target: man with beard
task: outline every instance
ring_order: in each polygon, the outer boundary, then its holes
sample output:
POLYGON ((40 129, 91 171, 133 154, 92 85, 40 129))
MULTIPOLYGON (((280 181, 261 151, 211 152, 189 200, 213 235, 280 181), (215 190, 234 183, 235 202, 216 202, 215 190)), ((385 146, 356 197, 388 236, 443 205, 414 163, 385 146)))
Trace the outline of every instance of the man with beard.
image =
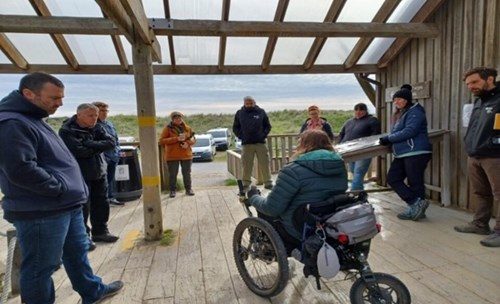
POLYGON ((464 82, 471 93, 477 97, 474 104, 467 131, 464 139, 466 152, 468 156, 467 163, 471 188, 471 194, 477 203, 473 221, 467 224, 453 227, 456 231, 464 233, 474 233, 488 236, 480 242, 483 246, 492 247, 500 247, 500 207, 497 211, 496 222, 492 233, 489 223, 495 202, 498 207, 500 203, 500 88, 500 82, 495 82, 497 72, 494 68, 476 67, 464 73, 464 82))

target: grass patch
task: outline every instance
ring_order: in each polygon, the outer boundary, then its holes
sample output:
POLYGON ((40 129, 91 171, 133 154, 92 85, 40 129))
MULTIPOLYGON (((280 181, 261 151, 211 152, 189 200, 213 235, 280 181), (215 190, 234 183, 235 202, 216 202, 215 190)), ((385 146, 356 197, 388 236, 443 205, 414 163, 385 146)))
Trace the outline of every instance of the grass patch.
POLYGON ((160 245, 163 246, 167 246, 171 245, 174 241, 176 235, 172 229, 167 229, 163 232, 163 236, 161 240, 160 241, 160 245))
POLYGON ((233 186, 237 185, 237 180, 233 178, 229 178, 225 180, 225 185, 228 186, 233 186))

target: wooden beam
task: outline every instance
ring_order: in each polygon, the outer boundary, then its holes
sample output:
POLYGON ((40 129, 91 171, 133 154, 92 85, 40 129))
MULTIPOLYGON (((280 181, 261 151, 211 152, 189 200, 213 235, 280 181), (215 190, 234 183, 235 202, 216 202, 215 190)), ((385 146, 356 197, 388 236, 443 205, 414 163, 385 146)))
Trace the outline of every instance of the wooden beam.
MULTIPOLYGON (((169 65, 153 65, 154 75, 172 75, 176 74, 183 75, 237 74, 241 75, 246 74, 252 75, 261 74, 330 74, 335 73, 339 74, 346 73, 350 74, 355 73, 367 73, 371 74, 380 72, 380 69, 375 65, 357 65, 348 70, 345 69, 343 65, 314 65, 310 70, 304 70, 303 65, 271 65, 267 70, 263 71, 261 65, 249 65, 245 66, 237 65, 225 65, 222 71, 215 65, 179 65, 175 66, 169 65)), ((9 74, 23 73, 43 70, 48 73, 59 74, 133 74, 134 70, 133 66, 129 66, 125 71, 121 65, 80 65, 77 71, 66 65, 29 65, 28 69, 24 70, 10 64, 0 64, 0 73, 9 74)))
MULTIPOLYGON (((344 63, 345 67, 348 69, 354 65, 360 58, 374 39, 371 37, 365 37, 359 39, 355 46, 351 51, 344 63)), ((374 17, 372 22, 385 22, 390 16, 402 0, 386 0, 380 9, 374 17)))
POLYGON ((102 18, 88 17, 61 17, 57 16, 45 17, 21 15, 2 15, 0 19, 0 32, 21 33, 61 34, 73 34, 96 35, 117 35, 122 34, 126 35, 126 33, 116 27, 114 23, 110 20, 102 18))
POLYGON ((227 36, 242 37, 269 37, 273 36, 286 37, 400 37, 433 38, 438 36, 439 32, 436 24, 412 23, 392 23, 388 24, 382 23, 333 23, 311 22, 260 22, 232 21, 224 22, 213 20, 205 20, 151 19, 152 26, 156 35, 202 36, 219 36, 223 34, 227 36))
POLYGON ((361 76, 358 72, 357 74, 353 74, 360 85, 365 94, 372 104, 374 107, 376 104, 376 92, 374 88, 372 87, 370 83, 363 78, 361 76))
MULTIPOLYGON (((262 62, 262 69, 265 70, 269 67, 274 52, 278 37, 269 37, 267 43, 262 62)), ((289 0, 279 0, 277 8, 275 14, 274 21, 277 22, 283 22, 289 2, 289 0)))
MULTIPOLYGON (((392 23, 388 24, 378 23, 332 23, 310 22, 259 22, 202 20, 150 19, 155 35, 192 36, 219 36, 223 35, 237 37, 269 37, 273 36, 286 37, 405 37, 410 36, 416 38, 434 38, 438 36, 439 32, 436 24, 425 23, 392 23)), ((119 27, 115 21, 111 22, 103 18, 55 17, 47 17, 2 15, 0 19, 0 32, 77 34, 94 35, 115 35, 123 34, 130 41, 130 33, 119 27)))
POLYGON ((150 25, 142 4, 141 0, 120 0, 123 7, 132 21, 136 35, 142 39, 142 42, 152 47, 153 61, 161 63, 162 59, 161 54, 161 48, 155 34, 150 25))
MULTIPOLYGON (((175 55, 175 51, 173 39, 172 35, 168 35, 167 37, 169 49, 170 57, 170 62, 173 67, 177 66, 176 65, 175 55)), ((164 0, 164 11, 166 19, 170 19, 171 15, 170 14, 169 0, 164 0)))
MULTIPOLYGON (((317 37, 314 41, 309 50, 308 54, 305 59, 303 65, 306 70, 312 67, 321 51, 327 38, 325 37, 317 37)), ((340 14, 347 0, 334 0, 331 5, 329 10, 323 22, 328 23, 335 22, 340 14)))
MULTIPOLYGON (((225 63, 226 46, 227 38, 225 35, 221 35, 220 39, 219 40, 219 46, 218 67, 221 71, 225 63)), ((229 0, 223 0, 221 18, 222 21, 228 21, 229 19, 230 3, 232 2, 229 0)))
MULTIPOLYGON (((59 51, 67 63, 74 69, 78 69, 79 64, 77 59, 66 40, 62 34, 50 34, 51 37, 59 51)), ((43 0, 29 0, 31 4, 38 16, 52 16, 48 8, 43 0)))
POLYGON ((124 49, 122 42, 120 39, 121 38, 117 35, 112 35, 111 38, 121 66, 124 70, 128 70, 129 65, 128 62, 124 49))
MULTIPOLYGON (((420 38, 415 36, 405 37, 404 36, 395 40, 391 46, 378 62, 378 66, 381 68, 385 68, 404 48, 412 38, 420 38)), ((435 12, 446 0, 435 0, 433 1, 426 1, 422 7, 417 13, 411 21, 410 25, 418 23, 427 21, 435 12)))
POLYGON ((4 33, 0 33, 0 48, 9 60, 18 68, 22 70, 26 70, 30 67, 27 61, 4 33))
MULTIPOLYGON (((122 0, 118 1, 112 0, 95 0, 102 10, 109 18, 121 31, 133 46, 136 35, 135 36, 136 31, 142 42, 153 48, 153 60, 157 62, 161 62, 161 53, 160 46, 155 35, 149 36, 149 31, 145 32, 144 18, 140 17, 145 14, 142 5, 135 2, 138 0, 122 0), (126 3, 124 7, 122 2, 126 3)), ((149 25, 145 27, 149 28, 149 25)))
POLYGON ((498 34, 495 30, 495 26, 497 22, 498 17, 500 8, 500 1, 487 1, 486 3, 487 7, 486 11, 485 30, 484 58, 484 66, 495 66, 496 57, 495 57, 500 50, 498 43, 500 42, 497 37, 497 43, 495 43, 495 36, 499 37, 498 34))

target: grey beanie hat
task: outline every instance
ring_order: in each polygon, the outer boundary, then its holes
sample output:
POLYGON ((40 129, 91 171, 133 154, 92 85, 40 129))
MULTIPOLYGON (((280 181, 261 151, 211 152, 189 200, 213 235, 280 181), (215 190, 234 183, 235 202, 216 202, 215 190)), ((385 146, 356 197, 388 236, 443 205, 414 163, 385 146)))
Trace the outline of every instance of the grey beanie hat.
POLYGON ((408 84, 404 84, 401 88, 401 89, 395 92, 392 98, 393 100, 396 98, 402 98, 408 101, 409 104, 411 104, 412 100, 412 86, 408 84))

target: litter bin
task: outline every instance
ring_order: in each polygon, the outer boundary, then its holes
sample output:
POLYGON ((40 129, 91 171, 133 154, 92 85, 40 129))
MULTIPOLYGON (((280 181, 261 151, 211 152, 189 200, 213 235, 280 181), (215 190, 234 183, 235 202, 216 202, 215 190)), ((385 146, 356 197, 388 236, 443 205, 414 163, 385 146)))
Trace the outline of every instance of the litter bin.
POLYGON ((140 198, 142 194, 142 185, 141 172, 138 157, 138 148, 133 146, 122 146, 120 150, 120 158, 116 168, 115 179, 115 198, 121 201, 128 201, 140 198))

